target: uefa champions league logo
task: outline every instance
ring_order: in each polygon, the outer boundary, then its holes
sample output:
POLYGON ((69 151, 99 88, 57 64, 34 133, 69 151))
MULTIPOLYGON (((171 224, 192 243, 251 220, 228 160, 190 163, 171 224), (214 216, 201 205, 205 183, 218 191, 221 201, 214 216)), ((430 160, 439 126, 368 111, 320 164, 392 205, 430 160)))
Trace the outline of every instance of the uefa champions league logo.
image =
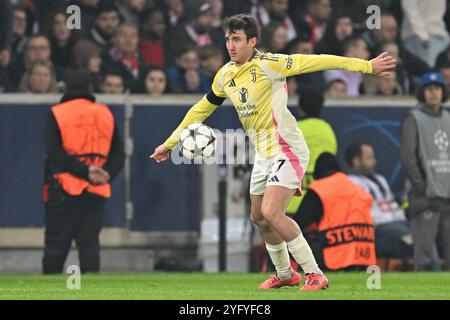
POLYGON ((438 149, 438 150, 442 152, 446 152, 448 150, 449 142, 448 138, 447 133, 441 130, 437 130, 434 135, 434 143, 438 149))

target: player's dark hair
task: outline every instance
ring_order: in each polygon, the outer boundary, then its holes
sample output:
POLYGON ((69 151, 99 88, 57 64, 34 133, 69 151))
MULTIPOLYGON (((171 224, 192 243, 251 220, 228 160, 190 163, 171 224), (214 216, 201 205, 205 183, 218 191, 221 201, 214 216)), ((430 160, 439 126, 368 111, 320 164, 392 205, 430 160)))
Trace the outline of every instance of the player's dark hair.
POLYGON ((346 163, 352 168, 353 166, 353 159, 356 158, 360 158, 362 155, 362 147, 363 145, 367 145, 367 143, 361 142, 362 141, 354 143, 347 147, 345 154, 346 163))
POLYGON ((232 33, 238 30, 243 30, 247 37, 247 41, 253 38, 259 39, 259 25, 257 21, 253 16, 246 14, 239 14, 227 18, 224 20, 223 27, 225 33, 228 29, 232 33))
POLYGON ((315 180, 327 177, 334 173, 342 171, 341 170, 341 168, 337 159, 334 155, 328 152, 323 152, 318 157, 316 162, 314 171, 313 176, 315 180))

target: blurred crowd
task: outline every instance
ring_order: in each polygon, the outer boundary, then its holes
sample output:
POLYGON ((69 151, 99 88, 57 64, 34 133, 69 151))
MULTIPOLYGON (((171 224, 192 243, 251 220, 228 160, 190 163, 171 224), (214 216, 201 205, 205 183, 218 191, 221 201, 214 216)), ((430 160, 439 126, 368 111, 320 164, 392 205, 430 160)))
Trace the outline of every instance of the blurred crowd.
POLYGON ((1 0, 0 8, 0 92, 58 93, 64 91, 64 84, 74 67, 88 69, 94 81, 95 93, 143 93, 148 95, 203 93, 208 92, 214 75, 229 58, 221 25, 224 17, 239 13, 252 13, 261 24, 260 51, 290 54, 331 54, 367 59, 386 51, 397 59, 398 64, 393 77, 384 79, 341 71, 328 71, 321 73, 307 74, 288 79, 289 94, 296 94, 311 87, 322 90, 329 97, 369 95, 393 96, 414 94, 419 77, 432 69, 440 71, 450 88, 450 49, 448 1, 444 0, 400 0, 303 0, 71 0, 1 0), (74 4, 81 8, 81 29, 70 29, 65 21, 75 19, 67 12, 67 7, 74 4), (381 10, 380 19, 373 24, 379 28, 369 29, 366 22, 374 12, 366 13, 369 5, 377 5, 381 10))

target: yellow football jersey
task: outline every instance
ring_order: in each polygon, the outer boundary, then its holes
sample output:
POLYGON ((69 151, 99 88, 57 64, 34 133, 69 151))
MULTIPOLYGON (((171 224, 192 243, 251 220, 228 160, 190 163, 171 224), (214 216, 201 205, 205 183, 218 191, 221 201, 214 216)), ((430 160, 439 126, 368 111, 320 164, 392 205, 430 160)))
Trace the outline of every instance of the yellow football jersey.
POLYGON ((179 126, 165 142, 166 146, 171 149, 177 145, 181 131, 191 123, 204 121, 221 104, 225 98, 229 98, 234 106, 244 129, 255 146, 258 153, 265 157, 270 157, 280 153, 282 144, 299 152, 307 152, 303 136, 298 127, 296 120, 287 107, 288 96, 287 91, 286 77, 312 72, 337 69, 356 72, 372 73, 372 67, 369 61, 353 58, 348 58, 330 55, 305 55, 299 54, 289 55, 265 53, 255 50, 254 55, 244 64, 237 66, 233 60, 224 65, 217 73, 213 82, 211 91, 190 109, 179 126))

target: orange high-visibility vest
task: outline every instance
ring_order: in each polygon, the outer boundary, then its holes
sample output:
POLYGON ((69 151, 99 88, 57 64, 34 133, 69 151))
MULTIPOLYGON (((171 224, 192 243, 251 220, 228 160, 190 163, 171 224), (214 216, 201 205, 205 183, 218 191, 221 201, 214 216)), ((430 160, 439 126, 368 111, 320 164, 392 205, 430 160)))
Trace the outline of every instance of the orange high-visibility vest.
POLYGON ((323 249, 324 262, 327 268, 334 270, 342 269, 351 266, 365 266, 376 264, 375 243, 374 244, 375 236, 374 227, 371 212, 371 207, 373 199, 371 195, 355 184, 344 173, 338 172, 325 178, 317 180, 310 184, 309 188, 315 191, 320 198, 323 206, 323 216, 319 224, 318 229, 323 249))
MULTIPOLYGON (((80 98, 68 101, 55 106, 51 108, 61 133, 62 144, 65 151, 69 154, 75 156, 81 161, 88 165, 94 165, 98 167, 103 167, 106 162, 111 146, 114 128, 114 119, 112 113, 106 105, 94 103, 89 100, 80 98)), ((109 183, 97 186, 90 184, 88 180, 81 179, 69 173, 58 173, 53 176, 66 192, 71 195, 80 195, 85 189, 89 192, 95 194, 108 198, 111 196, 111 187, 109 183)))

